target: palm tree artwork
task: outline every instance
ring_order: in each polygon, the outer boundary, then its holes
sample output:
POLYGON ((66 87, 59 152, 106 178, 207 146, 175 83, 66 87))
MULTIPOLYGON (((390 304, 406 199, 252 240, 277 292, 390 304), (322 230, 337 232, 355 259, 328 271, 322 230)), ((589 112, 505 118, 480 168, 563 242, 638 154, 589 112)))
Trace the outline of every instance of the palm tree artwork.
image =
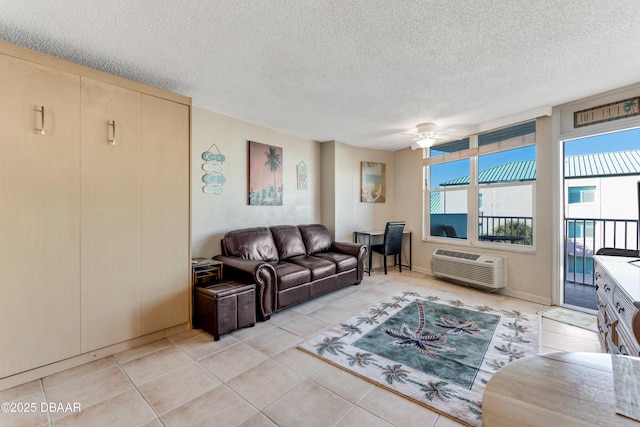
POLYGON ((266 159, 265 166, 268 166, 271 172, 273 172, 274 184, 273 188, 277 188, 277 184, 276 173, 280 168, 281 164, 280 157, 276 150, 274 146, 269 146, 268 151, 265 152, 266 159))
POLYGON ((283 201, 282 158, 282 148, 253 141, 249 141, 249 205, 274 206, 283 206, 283 201))

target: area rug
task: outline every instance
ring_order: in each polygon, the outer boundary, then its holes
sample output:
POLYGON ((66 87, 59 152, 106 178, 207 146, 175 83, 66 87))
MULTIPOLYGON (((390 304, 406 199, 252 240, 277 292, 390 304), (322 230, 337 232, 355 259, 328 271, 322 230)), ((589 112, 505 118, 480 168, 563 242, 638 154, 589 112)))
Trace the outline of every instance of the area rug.
POLYGON ((561 307, 554 306, 547 309, 543 310, 538 313, 543 317, 578 327, 592 331, 597 332, 597 321, 595 315, 561 307))
POLYGON ((435 296, 425 296, 412 292, 402 292, 386 298, 364 312, 300 345, 300 349, 409 399, 470 426, 478 427, 482 425, 482 394, 489 379, 500 368, 517 359, 538 353, 540 349, 540 318, 537 314, 485 306, 469 306, 460 301, 444 301, 435 296))

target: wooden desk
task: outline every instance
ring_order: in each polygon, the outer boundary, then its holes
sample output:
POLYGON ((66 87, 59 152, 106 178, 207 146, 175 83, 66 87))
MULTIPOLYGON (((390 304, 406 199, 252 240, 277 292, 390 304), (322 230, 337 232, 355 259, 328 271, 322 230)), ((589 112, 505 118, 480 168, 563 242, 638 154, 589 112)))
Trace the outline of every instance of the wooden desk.
POLYGON ((567 427, 601 426, 605 427, 639 427, 640 423, 616 413, 612 370, 611 355, 602 353, 548 353, 528 357, 515 361, 499 370, 489 381, 483 395, 483 427, 511 427, 515 426, 544 427, 558 426, 567 427))
MULTIPOLYGON (((370 250, 372 237, 384 237, 384 230, 376 230, 372 231, 354 231, 354 243, 364 243, 367 247, 369 256, 371 256, 371 252, 370 250), (363 242, 360 242, 360 237, 365 238, 363 242)), ((407 267, 410 271, 412 268, 412 235, 411 231, 405 230, 403 232, 403 237, 408 234, 409 242, 409 251, 408 264, 402 264, 402 255, 399 261, 403 267, 407 267)), ((370 275, 371 271, 367 270, 365 271, 370 275)), ((394 265, 396 265, 396 261, 394 256, 394 265)))

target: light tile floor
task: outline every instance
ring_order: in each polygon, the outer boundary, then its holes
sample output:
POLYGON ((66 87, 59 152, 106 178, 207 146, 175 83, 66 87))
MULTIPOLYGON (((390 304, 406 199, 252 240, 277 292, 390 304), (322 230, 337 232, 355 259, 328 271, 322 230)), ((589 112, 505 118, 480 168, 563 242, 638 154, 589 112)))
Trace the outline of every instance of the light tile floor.
MULTIPOLYGON (((221 426, 407 426, 452 427, 461 424, 350 374, 296 349, 297 345, 326 328, 345 320, 386 296, 404 290, 458 299, 468 303, 534 310, 544 309, 542 305, 444 282, 422 274, 405 270, 401 273, 391 270, 387 276, 377 271, 359 286, 351 286, 273 315, 270 321, 224 335, 218 343, 201 330, 190 330, 120 353, 0 392, 0 402, 15 402, 36 409, 30 413, 0 413, 0 426, 221 426), (73 413, 73 404, 79 405, 82 411, 73 413)), ((598 339, 595 333, 543 318, 542 325, 542 351, 599 351, 598 339)))

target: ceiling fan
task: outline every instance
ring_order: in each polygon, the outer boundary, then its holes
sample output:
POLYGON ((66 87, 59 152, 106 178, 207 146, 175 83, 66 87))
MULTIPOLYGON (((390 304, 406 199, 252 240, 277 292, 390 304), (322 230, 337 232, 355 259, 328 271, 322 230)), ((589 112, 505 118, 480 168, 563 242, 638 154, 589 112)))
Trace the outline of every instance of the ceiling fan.
POLYGON ((459 139, 459 137, 445 134, 447 132, 456 132, 456 129, 449 129, 442 131, 436 131, 436 125, 433 123, 424 123, 416 126, 416 130, 415 133, 408 133, 406 134, 414 136, 411 146, 413 150, 420 148, 427 148, 433 145, 438 140, 452 140, 459 139))

